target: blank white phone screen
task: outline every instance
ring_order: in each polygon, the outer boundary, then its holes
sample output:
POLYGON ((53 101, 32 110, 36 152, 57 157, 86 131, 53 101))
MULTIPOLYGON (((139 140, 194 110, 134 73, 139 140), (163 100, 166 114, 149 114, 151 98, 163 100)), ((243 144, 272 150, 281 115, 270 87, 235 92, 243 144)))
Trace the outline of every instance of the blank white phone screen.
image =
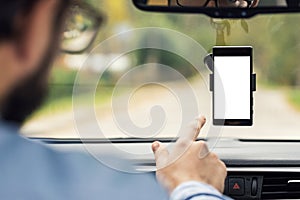
POLYGON ((216 119, 250 119, 250 69, 251 65, 250 61, 251 57, 249 56, 215 56, 214 59, 214 117, 216 119))

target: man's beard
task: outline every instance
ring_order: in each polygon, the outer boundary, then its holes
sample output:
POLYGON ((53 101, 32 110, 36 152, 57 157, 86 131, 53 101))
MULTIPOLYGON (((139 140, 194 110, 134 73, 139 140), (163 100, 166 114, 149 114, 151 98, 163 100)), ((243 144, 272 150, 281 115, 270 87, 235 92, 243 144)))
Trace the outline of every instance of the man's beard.
POLYGON ((48 93, 48 79, 50 69, 54 59, 56 55, 59 44, 62 27, 64 23, 65 14, 70 5, 70 1, 66 0, 62 1, 60 6, 57 10, 57 14, 53 26, 54 26, 51 41, 52 41, 49 46, 42 61, 39 65, 36 72, 29 77, 23 81, 19 82, 16 87, 15 86, 1 103, 0 117, 3 120, 12 122, 16 123, 20 125, 41 105, 48 93))
POLYGON ((44 59, 40 65, 37 71, 29 77, 23 81, 19 82, 17 86, 13 89, 11 91, 7 97, 4 100, 1 105, 1 116, 2 120, 13 122, 21 125, 27 118, 29 116, 40 106, 47 95, 48 91, 48 77, 49 71, 52 61, 53 55, 55 51, 53 48, 49 48, 44 59))

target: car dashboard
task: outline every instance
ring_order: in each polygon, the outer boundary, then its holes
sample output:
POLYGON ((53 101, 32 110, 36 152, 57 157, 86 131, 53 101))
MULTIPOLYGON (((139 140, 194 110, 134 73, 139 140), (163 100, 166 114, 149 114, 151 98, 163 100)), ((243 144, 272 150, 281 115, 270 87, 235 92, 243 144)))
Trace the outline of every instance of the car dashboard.
MULTIPOLYGON (((300 199, 300 141, 288 140, 242 140, 230 138, 221 138, 218 142, 211 150, 217 154, 226 164, 228 173, 225 183, 224 195, 225 194, 235 199, 300 199)), ((72 151, 87 152, 88 147, 96 147, 100 154, 110 153, 111 143, 115 147, 127 150, 131 152, 134 151, 138 152, 145 148, 149 149, 153 139, 113 139, 109 141, 98 139, 88 139, 84 140, 78 139, 62 139, 40 138, 30 138, 33 140, 37 140, 44 143, 49 146, 60 151, 72 151)), ((133 157, 129 158, 134 164, 136 170, 140 171, 151 172, 155 172, 155 166, 154 157, 150 154, 140 154, 133 157)), ((166 144, 172 142, 170 139, 162 138, 157 140, 159 140, 166 144)))

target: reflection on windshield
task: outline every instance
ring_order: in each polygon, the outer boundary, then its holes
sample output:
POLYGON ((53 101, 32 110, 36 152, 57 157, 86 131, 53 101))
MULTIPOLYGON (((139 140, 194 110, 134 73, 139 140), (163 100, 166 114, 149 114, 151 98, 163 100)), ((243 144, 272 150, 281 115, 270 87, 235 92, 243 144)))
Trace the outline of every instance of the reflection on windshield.
POLYGON ((249 7, 247 8, 264 7, 285 7, 289 6, 292 7, 299 6, 299 3, 295 0, 232 0, 234 1, 228 0, 150 0, 146 1, 142 0, 144 1, 139 1, 140 4, 145 4, 149 6, 168 6, 175 7, 179 6, 188 7, 220 7, 224 8, 229 7, 240 7, 244 8, 249 7))
MULTIPOLYGON (((81 92, 77 100, 81 107, 78 119, 82 126, 86 128, 87 136, 95 136, 97 131, 91 123, 87 107, 94 106, 96 118, 106 137, 130 137, 134 136, 149 137, 175 137, 181 124, 182 109, 178 104, 178 98, 171 91, 158 84, 147 84, 136 87, 139 82, 146 79, 155 82, 159 79, 170 85, 184 97, 191 87, 195 93, 198 107, 194 108, 189 99, 185 99, 185 105, 191 105, 189 109, 198 110, 207 117, 208 121, 200 136, 205 136, 212 122, 211 94, 208 89, 207 82, 208 70, 204 70, 202 75, 196 72, 194 67, 183 58, 173 53, 160 50, 150 49, 136 50, 120 56, 112 62, 107 70, 103 71, 103 65, 113 58, 125 46, 132 45, 125 39, 120 39, 113 44, 109 44, 100 52, 94 52, 90 55, 62 55, 57 61, 53 70, 52 83, 50 87, 50 95, 43 107, 23 126, 23 133, 30 137, 78 138, 72 108, 73 85, 78 71, 88 56, 87 67, 84 72, 87 80, 91 80, 98 72, 104 72, 101 79, 94 91, 88 90, 90 82, 78 86, 81 92), (166 120, 161 129, 156 133, 142 133, 135 135, 122 131, 111 116, 113 111, 112 100, 116 102, 120 101, 124 103, 122 99, 130 93, 127 107, 114 108, 117 115, 121 117, 128 114, 133 124, 140 127, 147 127, 152 121, 151 109, 157 106, 163 108, 166 120), (148 63, 154 65, 135 72, 136 76, 131 76, 130 83, 118 89, 118 92, 114 93, 115 86, 126 73, 136 67, 148 63), (172 77, 153 63, 157 63, 168 66, 181 74, 189 82, 190 86, 176 76, 172 77), (96 92, 93 101, 86 99, 90 92, 96 92)), ((213 46, 222 42, 227 45, 251 45, 254 49, 254 70, 258 77, 258 85, 257 90, 254 94, 254 126, 246 128, 237 127, 233 128, 227 127, 222 129, 222 137, 284 139, 300 139, 300 69, 299 65, 300 45, 300 29, 298 25, 300 14, 269 16, 260 16, 246 21, 240 20, 230 20, 220 23, 212 21, 207 16, 191 15, 175 15, 141 12, 136 10, 130 3, 110 1, 104 1, 111 14, 106 25, 98 36, 96 44, 100 43, 111 36, 134 28, 151 27, 159 27, 175 30, 187 35, 195 40, 209 53, 213 46)), ((135 38, 137 43, 156 43, 175 45, 177 49, 185 48, 188 54, 193 54, 194 50, 168 37, 152 41, 146 35, 141 38, 135 38)))

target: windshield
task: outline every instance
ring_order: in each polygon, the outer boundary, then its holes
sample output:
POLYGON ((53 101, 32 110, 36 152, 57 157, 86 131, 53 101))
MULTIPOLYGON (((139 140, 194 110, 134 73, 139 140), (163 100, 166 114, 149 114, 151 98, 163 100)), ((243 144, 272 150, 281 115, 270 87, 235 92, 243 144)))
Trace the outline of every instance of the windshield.
POLYGON ((216 45, 238 45, 253 46, 254 52, 254 71, 257 75, 257 90, 254 94, 254 125, 250 127, 223 127, 218 129, 222 137, 229 137, 255 139, 300 139, 300 69, 299 65, 300 45, 300 39, 299 14, 277 15, 261 15, 248 20, 215 20, 203 15, 173 14, 142 12, 138 10, 128 1, 115 1, 105 0, 94 4, 105 13, 107 19, 96 39, 93 50, 80 55, 71 55, 63 54, 59 56, 52 71, 49 97, 42 107, 27 121, 21 130, 25 135, 31 137, 62 138, 119 138, 138 137, 142 138, 163 137, 176 137, 181 127, 201 113, 207 117, 207 123, 199 137, 205 137, 212 127, 212 94, 209 90, 208 82, 209 70, 203 64, 199 69, 188 59, 189 55, 196 57, 199 53, 199 63, 203 62, 203 57, 216 45), (184 41, 196 41, 201 47, 199 51, 184 41), (172 46, 172 49, 155 48, 152 44, 172 46), (157 30, 152 29, 143 29, 154 26, 157 30), (181 51, 185 55, 177 55, 181 51), (130 48, 141 46, 145 48, 130 48))

